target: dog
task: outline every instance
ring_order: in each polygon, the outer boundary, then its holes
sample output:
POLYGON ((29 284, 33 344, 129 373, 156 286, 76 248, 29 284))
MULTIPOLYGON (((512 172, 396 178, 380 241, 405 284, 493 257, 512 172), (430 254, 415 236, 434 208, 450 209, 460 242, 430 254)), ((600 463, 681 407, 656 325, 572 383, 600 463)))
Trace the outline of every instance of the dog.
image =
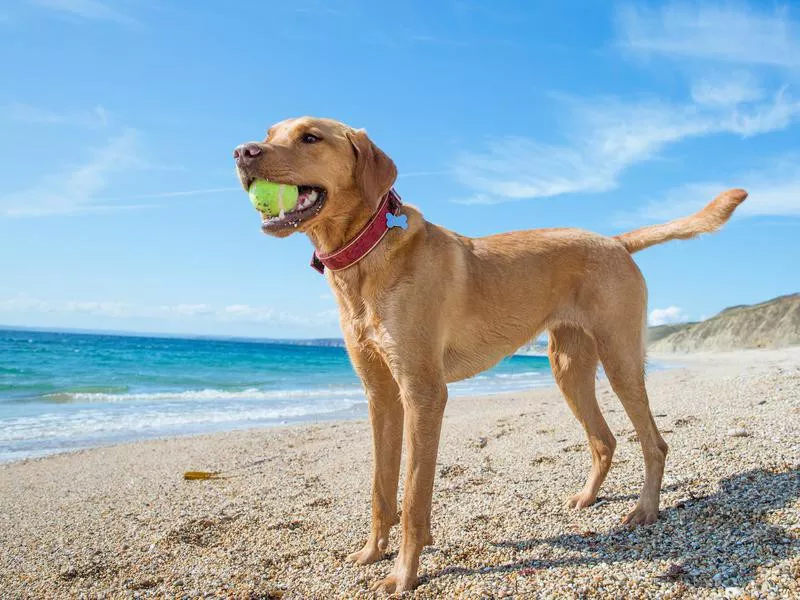
POLYGON ((436 461, 448 383, 470 377, 490 367, 545 330, 549 333, 548 353, 555 381, 587 436, 593 464, 583 489, 565 501, 572 508, 591 506, 609 470, 616 443, 595 399, 595 379, 598 361, 635 428, 644 457, 644 483, 638 502, 623 522, 635 525, 655 522, 667 449, 650 411, 645 384, 646 285, 631 253, 674 239, 685 239, 719 229, 748 194, 739 188, 726 191, 694 215, 610 237, 575 229, 543 229, 512 232, 472 239, 427 222, 417 208, 397 202, 386 208, 398 172, 392 160, 362 131, 330 119, 305 117, 282 121, 270 128, 264 141, 245 143, 233 150, 236 168, 245 191, 256 178, 299 186, 299 200, 295 209, 277 216, 262 215, 262 231, 278 238, 302 231, 311 239, 320 271, 329 258, 325 275, 337 301, 346 349, 366 392, 373 437, 372 521, 368 540, 347 559, 362 565, 375 562, 386 554, 390 528, 402 520, 402 541, 391 573, 372 587, 390 593, 414 589, 421 550, 431 543, 431 507, 436 461), (401 516, 396 507, 403 438, 408 456, 401 516), (331 259, 347 251, 353 255, 342 264, 331 259), (377 232, 372 240, 365 231, 377 232))

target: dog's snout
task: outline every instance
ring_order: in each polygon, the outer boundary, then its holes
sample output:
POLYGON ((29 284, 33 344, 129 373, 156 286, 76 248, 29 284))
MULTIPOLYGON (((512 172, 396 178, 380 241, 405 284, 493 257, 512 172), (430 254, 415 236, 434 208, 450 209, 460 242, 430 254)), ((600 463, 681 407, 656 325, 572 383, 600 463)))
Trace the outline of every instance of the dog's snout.
POLYGON ((238 146, 234 149, 233 156, 237 165, 243 166, 248 164, 263 151, 258 144, 250 142, 238 146))

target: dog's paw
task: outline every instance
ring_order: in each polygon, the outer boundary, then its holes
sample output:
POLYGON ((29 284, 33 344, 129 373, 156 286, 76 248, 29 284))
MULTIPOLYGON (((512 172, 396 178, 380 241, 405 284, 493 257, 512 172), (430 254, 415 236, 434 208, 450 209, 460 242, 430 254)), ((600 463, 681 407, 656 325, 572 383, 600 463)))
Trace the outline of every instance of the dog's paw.
POLYGON ((658 510, 648 509, 637 505, 622 521, 623 524, 632 525, 643 525, 655 523, 658 517, 658 510))
POLYGON ((392 574, 385 578, 377 581, 371 586, 371 590, 375 592, 384 592, 388 594, 400 593, 413 590, 417 583, 417 577, 402 577, 392 574))
POLYGON ((368 565, 380 560, 384 557, 384 551, 381 551, 377 546, 373 545, 367 544, 362 549, 347 556, 345 560, 348 562, 352 562, 359 565, 368 565))
POLYGON ((564 504, 566 508, 573 508, 580 509, 588 507, 594 504, 596 500, 596 496, 582 492, 579 493, 567 498, 564 504))

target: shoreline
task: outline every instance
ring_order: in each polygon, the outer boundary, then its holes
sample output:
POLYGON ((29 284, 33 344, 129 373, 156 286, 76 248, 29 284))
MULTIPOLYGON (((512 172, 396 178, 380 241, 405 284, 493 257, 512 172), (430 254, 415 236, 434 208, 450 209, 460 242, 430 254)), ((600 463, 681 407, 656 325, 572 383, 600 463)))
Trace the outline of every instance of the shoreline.
MULTIPOLYGON (((95 439, 75 438, 62 438, 53 446, 31 452, 26 449, 5 448, 0 440, 0 465, 33 459, 144 441, 196 436, 222 434, 231 432, 272 429, 277 427, 310 425, 342 421, 364 420, 368 418, 367 401, 360 386, 347 390, 330 390, 331 398, 326 398, 326 390, 309 390, 317 398, 346 405, 326 410, 322 407, 306 406, 303 394, 306 390, 300 390, 295 400, 298 410, 307 412, 262 419, 249 419, 237 421, 209 422, 201 418, 196 421, 188 420, 181 425, 164 430, 148 430, 123 429, 112 435, 105 435, 101 431, 95 439)), ((521 393, 531 390, 551 387, 555 385, 549 370, 545 372, 524 371, 509 375, 494 375, 496 379, 488 381, 468 379, 451 384, 450 399, 521 393), (531 376, 541 379, 532 381, 531 376)), ((121 405, 115 401, 109 403, 79 402, 72 403, 73 411, 86 409, 107 410, 121 405)), ((203 401, 215 400, 212 389, 179 391, 175 396, 204 395, 203 401)), ((136 410, 138 399, 130 399, 125 405, 131 412, 136 410)), ((20 440, 27 446, 35 446, 36 438, 20 440)), ((264 410, 287 410, 286 407, 271 407, 267 405, 264 410)), ((261 390, 253 389, 235 393, 247 394, 251 392, 258 394, 261 390)), ((188 409, 193 408, 192 401, 182 400, 188 409)), ((152 395, 169 396, 170 392, 156 392, 152 395)), ((36 417, 53 417, 44 411, 36 417)), ((293 390, 289 390, 285 392, 290 399, 293 390)), ((146 408, 158 410, 157 406, 151 405, 146 408)), ((0 430, 5 422, 0 418, 0 430)), ((258 405, 252 402, 251 407, 258 405)))
MULTIPOLYGON (((604 596, 617 594, 716 597, 742 593, 785 598, 800 591, 800 455, 800 348, 745 351, 698 356, 658 355, 653 359, 683 366, 649 373, 648 384, 654 416, 670 446, 658 524, 629 531, 618 523, 635 500, 643 474, 641 455, 629 422, 605 380, 598 381, 598 399, 619 444, 598 504, 581 512, 562 507, 564 498, 579 488, 589 468, 584 434, 555 387, 474 397, 454 397, 448 403, 439 458, 432 519, 435 544, 424 551, 417 598, 520 594, 604 596)), ((369 583, 391 569, 389 560, 365 568, 343 564, 343 557, 362 543, 368 528, 372 442, 367 420, 347 420, 140 441, 0 464, 0 595, 27 597, 190 597, 205 593, 235 597, 333 598, 370 597, 369 583), (184 482, 182 473, 189 470, 221 471, 225 479, 184 482)), ((391 535, 390 552, 397 550, 397 530, 391 535)))
MULTIPOLYGON (((368 424, 368 415, 366 398, 349 409, 328 413, 316 413, 307 419, 303 418, 293 421, 286 421, 270 425, 258 425, 237 427, 212 431, 182 433, 117 441, 104 444, 50 452, 36 456, 29 456, 7 460, 0 459, 0 468, 30 462, 65 456, 72 456, 94 451, 100 451, 116 448, 132 447, 150 442, 156 443, 197 438, 213 438, 223 436, 240 434, 245 435, 263 435, 273 431, 279 431, 329 425, 339 425, 349 423, 359 423, 368 424), (354 412, 353 417, 342 417, 341 412, 354 412), (360 409, 359 414, 354 414, 360 409)), ((504 391, 493 393, 461 395, 453 395, 449 397, 448 404, 461 401, 475 402, 492 398, 512 398, 536 390, 555 389, 555 382, 553 382, 525 390, 513 391, 504 391)))
MULTIPOLYGON (((286 423, 305 423, 366 417, 368 413, 362 387, 343 348, 263 343, 186 339, 122 338, 23 331, 0 334, 0 356, 8 374, 0 390, 0 462, 142 440, 275 426, 286 423)), ((547 358, 513 356, 473 378, 450 384, 451 396, 478 395, 506 390, 519 391, 552 382, 547 358)))
MULTIPOLYGON (((212 436, 226 433, 264 431, 285 427, 300 427, 308 425, 365 420, 369 419, 366 400, 361 394, 351 407, 325 412, 312 413, 306 416, 288 417, 274 423, 243 424, 228 426, 209 427, 207 431, 192 431, 192 423, 186 426, 187 431, 182 431, 136 437, 136 434, 122 434, 116 439, 101 443, 77 447, 72 447, 61 450, 47 450, 25 456, 9 458, 0 455, 0 466, 50 457, 149 441, 155 441, 200 436, 212 436)), ((490 392, 456 391, 450 395, 449 402, 465 399, 479 399, 496 396, 504 396, 524 394, 534 390, 555 388, 555 382, 549 374, 538 384, 518 389, 490 392)), ((664 354, 658 356, 656 361, 649 361, 648 374, 680 367, 681 361, 675 359, 675 355, 664 354)), ((546 355, 531 354, 526 356, 548 359, 546 355)), ((604 379, 603 369, 598 369, 598 379, 604 379)))

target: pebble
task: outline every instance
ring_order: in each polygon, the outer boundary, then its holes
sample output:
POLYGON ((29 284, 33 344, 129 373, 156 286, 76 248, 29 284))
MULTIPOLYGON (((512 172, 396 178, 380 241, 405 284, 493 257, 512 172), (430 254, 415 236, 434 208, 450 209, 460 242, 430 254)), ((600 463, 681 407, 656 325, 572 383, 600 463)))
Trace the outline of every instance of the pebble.
POLYGON ((742 428, 732 428, 727 431, 727 437, 750 437, 750 433, 746 429, 742 428))

